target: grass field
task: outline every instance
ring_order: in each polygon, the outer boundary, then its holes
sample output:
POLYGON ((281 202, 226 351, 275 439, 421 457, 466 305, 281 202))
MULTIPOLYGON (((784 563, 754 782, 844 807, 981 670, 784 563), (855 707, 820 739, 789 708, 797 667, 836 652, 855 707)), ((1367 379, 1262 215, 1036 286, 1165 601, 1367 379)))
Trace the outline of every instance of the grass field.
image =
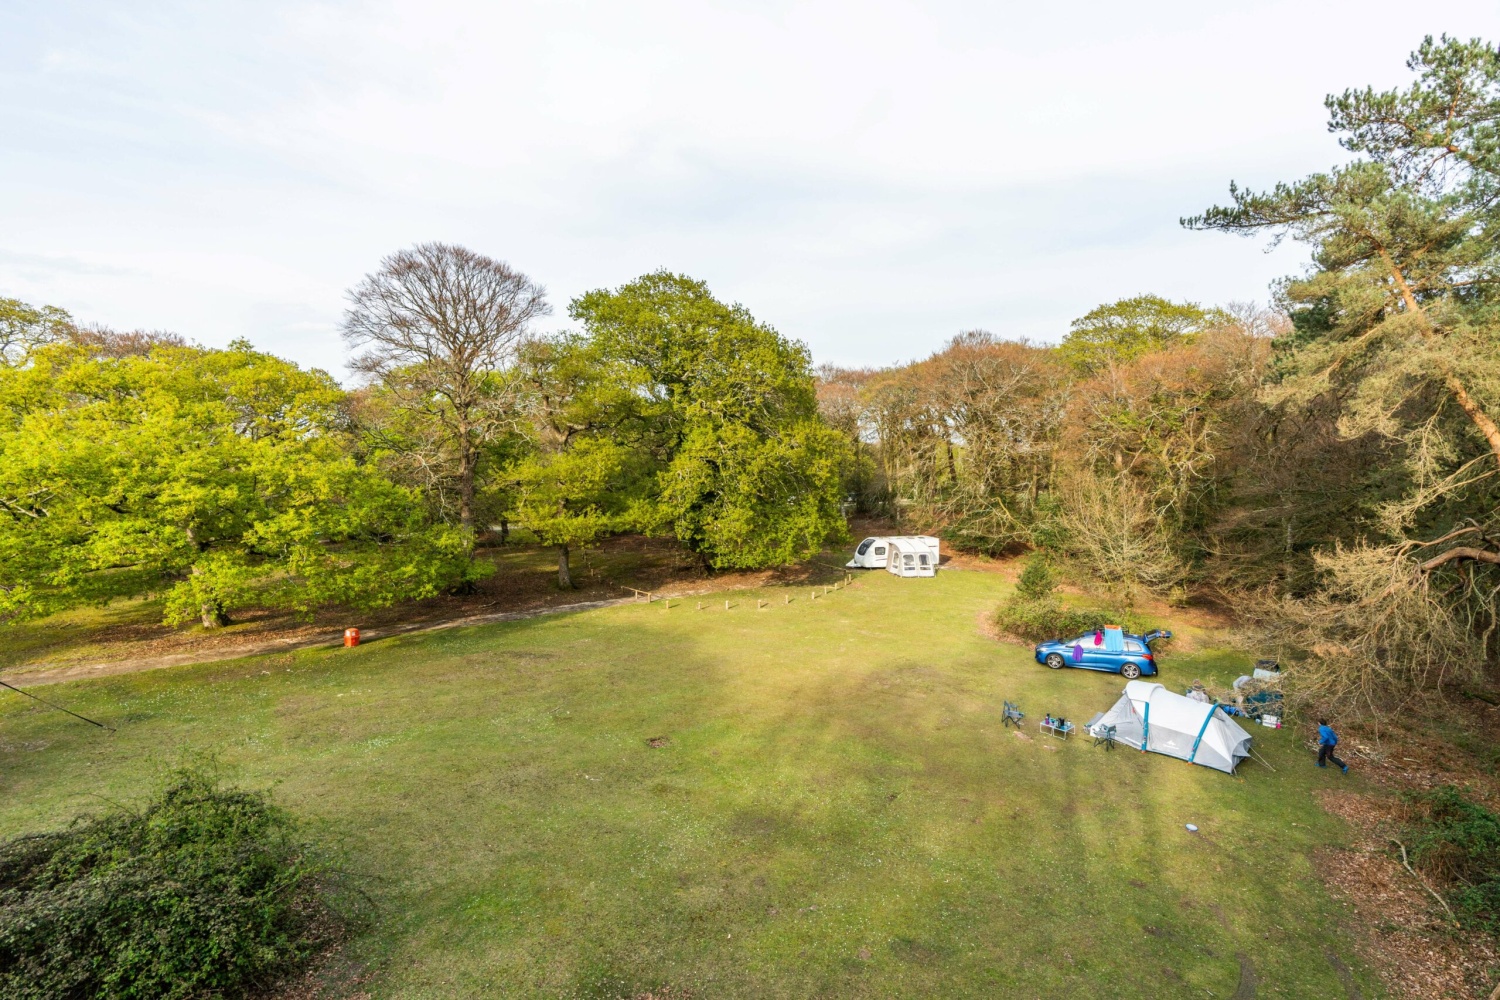
MULTIPOLYGON (((354 650, 312 651, 48 687, 43 694, 120 728, 113 737, 5 692, 0 702, 1 834, 56 826, 102 800, 137 800, 171 762, 213 750, 240 784, 266 786, 340 850, 379 904, 378 920, 350 949, 375 971, 366 986, 376 997, 622 997, 669 985, 694 997, 1042 997, 1073 991, 1108 997, 1352 996, 1334 961, 1348 965, 1365 998, 1380 991, 1350 952, 1314 870, 1316 848, 1346 836, 1315 804, 1314 789, 1357 779, 1314 769, 1297 732, 1254 729, 1257 747, 1278 770, 1249 763, 1237 778, 1156 756, 1043 740, 1031 722, 1048 710, 1082 720, 1118 697, 1119 677, 1038 667, 1027 649, 982 638, 978 623, 1009 586, 993 573, 947 572, 933 582, 864 574, 856 587, 812 602, 806 589, 727 595, 672 606, 643 604, 378 642, 354 650), (1001 699, 1022 703, 1030 741, 1000 726, 1001 699)), ((1167 685, 1239 674, 1248 658, 1228 650, 1165 659, 1167 685)))

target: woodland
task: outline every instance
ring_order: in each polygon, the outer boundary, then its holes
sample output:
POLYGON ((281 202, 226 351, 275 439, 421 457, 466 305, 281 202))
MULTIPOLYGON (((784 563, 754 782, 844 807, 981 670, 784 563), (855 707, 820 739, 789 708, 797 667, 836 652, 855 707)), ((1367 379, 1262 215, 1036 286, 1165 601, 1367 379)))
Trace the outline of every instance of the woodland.
POLYGON ((982 554, 1020 553, 1127 606, 1144 597, 1232 606, 1259 643, 1283 656, 1300 697, 1368 716, 1483 681, 1496 667, 1500 545, 1500 56, 1487 42, 1425 39, 1403 90, 1352 89, 1327 99, 1329 125, 1350 156, 1345 164, 1258 192, 1230 185, 1227 202, 1181 221, 1188 229, 1306 245, 1312 263, 1274 288, 1270 305, 1205 305, 1142 294, 1088 311, 1053 345, 968 330, 926 359, 883 369, 815 368, 809 350, 693 278, 663 270, 571 300, 569 332, 548 333, 546 290, 516 268, 459 246, 426 243, 393 254, 349 292, 343 330, 358 383, 350 387, 240 342, 212 350, 173 334, 113 331, 80 323, 59 308, 0 301, 0 617, 12 623, 128 595, 163 594, 169 623, 215 629, 245 607, 374 607, 469 587, 485 567, 472 554, 521 525, 557 553, 559 587, 571 587, 571 558, 609 534, 637 533, 674 538, 707 572, 794 564, 847 537, 846 517, 872 514, 982 554))

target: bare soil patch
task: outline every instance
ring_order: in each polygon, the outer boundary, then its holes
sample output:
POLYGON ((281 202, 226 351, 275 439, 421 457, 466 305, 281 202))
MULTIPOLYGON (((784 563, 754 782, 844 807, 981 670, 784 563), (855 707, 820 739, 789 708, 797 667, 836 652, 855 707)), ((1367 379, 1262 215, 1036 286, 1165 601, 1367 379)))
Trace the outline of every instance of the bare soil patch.
POLYGON ((552 549, 515 544, 481 550, 478 557, 496 560, 496 572, 479 582, 470 593, 446 595, 372 611, 333 608, 321 611, 309 622, 287 612, 254 608, 237 614, 233 624, 223 629, 171 628, 149 617, 105 623, 86 630, 60 630, 57 638, 0 670, 5 680, 32 685, 338 644, 346 627, 360 628, 362 642, 428 629, 478 624, 600 606, 625 601, 684 597, 713 590, 748 589, 775 584, 822 584, 842 579, 843 570, 824 560, 782 570, 709 574, 671 541, 622 535, 574 559, 574 590, 559 590, 552 549))
POLYGON ((1485 763, 1456 744, 1431 734, 1434 726, 1448 724, 1480 745, 1493 745, 1500 729, 1500 710, 1479 700, 1442 705, 1439 720, 1427 717, 1377 730, 1351 729, 1340 743, 1340 754, 1374 787, 1374 791, 1328 790, 1319 797, 1324 810, 1345 820, 1355 837, 1347 849, 1327 849, 1319 855, 1320 874, 1334 897, 1346 906, 1361 956, 1378 971, 1395 998, 1491 998, 1500 981, 1500 946, 1485 934, 1454 928, 1443 909, 1416 878, 1402 866, 1397 844, 1404 822, 1401 792, 1451 784, 1494 806, 1500 784, 1485 763))

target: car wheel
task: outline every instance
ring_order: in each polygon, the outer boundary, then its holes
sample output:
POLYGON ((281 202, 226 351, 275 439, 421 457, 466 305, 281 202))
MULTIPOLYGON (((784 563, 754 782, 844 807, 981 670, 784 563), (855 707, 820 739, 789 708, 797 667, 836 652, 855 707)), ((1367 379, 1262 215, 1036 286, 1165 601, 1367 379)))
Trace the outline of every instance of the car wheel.
POLYGON ((1134 663, 1127 663, 1122 666, 1120 673, 1128 680, 1133 680, 1139 678, 1141 671, 1139 666, 1134 663))
POLYGON ((1065 661, 1062 655, 1054 652, 1047 655, 1045 659, 1045 665, 1054 670, 1062 668, 1065 664, 1065 661))

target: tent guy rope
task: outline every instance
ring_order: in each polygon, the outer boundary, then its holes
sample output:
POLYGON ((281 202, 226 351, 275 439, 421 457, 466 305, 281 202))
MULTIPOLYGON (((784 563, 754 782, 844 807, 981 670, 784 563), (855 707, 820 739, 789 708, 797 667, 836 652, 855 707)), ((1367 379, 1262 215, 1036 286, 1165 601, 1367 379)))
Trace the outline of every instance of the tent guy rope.
POLYGON ((80 720, 112 733, 117 731, 114 728, 80 715, 61 706, 47 701, 1 680, 0 686, 32 699, 47 707, 63 712, 80 720))

